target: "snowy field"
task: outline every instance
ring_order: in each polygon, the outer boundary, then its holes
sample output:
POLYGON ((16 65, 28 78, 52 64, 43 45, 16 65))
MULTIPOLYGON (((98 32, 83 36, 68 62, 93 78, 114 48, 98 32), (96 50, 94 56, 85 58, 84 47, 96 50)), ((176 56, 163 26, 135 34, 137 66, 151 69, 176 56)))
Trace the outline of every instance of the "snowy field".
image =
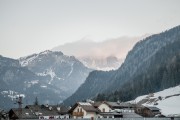
POLYGON ((133 101, 137 103, 141 103, 143 101, 145 102, 141 104, 143 105, 146 106, 154 106, 159 108, 160 110, 161 108, 161 113, 166 116, 180 116, 180 85, 177 85, 179 86, 169 88, 159 92, 151 94, 138 97, 133 101))

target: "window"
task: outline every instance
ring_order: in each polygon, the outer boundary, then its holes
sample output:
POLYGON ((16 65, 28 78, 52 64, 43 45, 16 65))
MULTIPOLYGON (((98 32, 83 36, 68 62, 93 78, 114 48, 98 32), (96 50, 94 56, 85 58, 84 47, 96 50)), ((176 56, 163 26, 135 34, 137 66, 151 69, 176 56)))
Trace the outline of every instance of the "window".
POLYGON ((82 108, 80 108, 80 112, 82 112, 82 108))
POLYGON ((102 111, 105 112, 105 108, 104 107, 102 111))

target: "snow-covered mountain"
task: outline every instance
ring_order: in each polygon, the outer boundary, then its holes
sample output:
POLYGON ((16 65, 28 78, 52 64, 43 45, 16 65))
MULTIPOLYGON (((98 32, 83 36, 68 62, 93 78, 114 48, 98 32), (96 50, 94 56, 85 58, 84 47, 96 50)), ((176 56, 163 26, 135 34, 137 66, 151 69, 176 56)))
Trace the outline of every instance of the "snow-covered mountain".
POLYGON ((86 67, 78 60, 72 56, 67 56, 60 52, 53 52, 48 50, 37 54, 30 55, 26 57, 23 57, 17 60, 3 57, 4 56, 0 56, 0 107, 5 108, 11 106, 12 108, 15 98, 21 93, 24 97, 23 102, 26 102, 23 104, 33 104, 35 97, 37 96, 40 104, 56 104, 60 102, 72 94, 84 81, 88 75, 92 70, 86 67))
POLYGON ((128 101, 137 97, 138 96, 146 94, 153 92, 157 92, 164 89, 171 87, 176 86, 180 84, 179 77, 180 79, 180 46, 180 25, 164 32, 150 36, 145 39, 138 42, 128 54, 125 60, 121 66, 116 70, 107 72, 99 71, 94 71, 90 73, 86 80, 78 89, 75 93, 64 101, 65 104, 71 104, 77 101, 80 101, 86 99, 91 99, 93 98, 98 101, 108 100, 111 101, 115 101, 119 100, 124 101, 128 101))
POLYGON ((117 59, 119 58, 112 56, 108 56, 110 57, 102 58, 95 58, 91 57, 93 58, 89 57, 79 58, 80 61, 86 66, 93 69, 106 71, 118 69, 122 63, 124 61, 121 59, 117 59))
POLYGON ((160 110, 161 108, 161 112, 163 115, 170 116, 180 116, 180 85, 166 89, 165 90, 154 93, 152 93, 150 94, 137 97, 135 100, 129 102, 134 102, 141 105, 146 106, 154 106, 159 108, 160 110))
POLYGON ((37 76, 46 77, 47 79, 43 81, 47 84, 50 84, 54 86, 58 87, 70 93, 71 94, 82 84, 88 75, 91 70, 86 67, 78 60, 75 57, 71 56, 67 56, 65 55, 61 52, 55 52, 48 50, 47 50, 38 54, 34 54, 26 57, 23 57, 19 59, 21 66, 26 67, 31 71, 35 73, 37 76))
POLYGON ((88 67, 91 68, 98 70, 110 70, 119 68, 121 64, 125 58, 129 50, 140 40, 150 35, 147 35, 149 34, 141 36, 135 37, 121 37, 113 39, 109 39, 101 42, 95 42, 86 38, 84 38, 81 40, 75 42, 69 43, 62 45, 60 45, 52 49, 52 51, 61 51, 67 55, 72 55, 76 57, 77 58, 88 67))

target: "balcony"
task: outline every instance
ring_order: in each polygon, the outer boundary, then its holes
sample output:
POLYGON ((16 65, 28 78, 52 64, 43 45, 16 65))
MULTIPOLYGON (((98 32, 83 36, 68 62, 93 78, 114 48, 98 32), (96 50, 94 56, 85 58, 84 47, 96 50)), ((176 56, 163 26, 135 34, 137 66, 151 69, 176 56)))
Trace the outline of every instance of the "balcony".
POLYGON ((84 112, 73 112, 73 114, 71 115, 75 116, 80 117, 84 115, 84 112))

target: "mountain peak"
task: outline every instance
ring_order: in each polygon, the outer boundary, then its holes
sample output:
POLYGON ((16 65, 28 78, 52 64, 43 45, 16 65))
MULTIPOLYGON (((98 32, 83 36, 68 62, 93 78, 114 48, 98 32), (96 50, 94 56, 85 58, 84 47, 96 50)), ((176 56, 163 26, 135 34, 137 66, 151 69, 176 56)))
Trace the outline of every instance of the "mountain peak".
POLYGON ((42 57, 50 55, 63 56, 64 54, 60 51, 56 51, 46 50, 42 52, 41 52, 37 54, 37 53, 24 57, 21 57, 19 60, 19 61, 21 65, 22 66, 26 66, 33 61, 37 59, 41 59, 42 57))
POLYGON ((46 50, 44 51, 39 53, 39 55, 43 55, 52 54, 61 55, 65 55, 60 51, 56 51, 46 50))
POLYGON ((48 54, 53 52, 49 50, 48 50, 46 50, 39 53, 40 54, 48 54))

